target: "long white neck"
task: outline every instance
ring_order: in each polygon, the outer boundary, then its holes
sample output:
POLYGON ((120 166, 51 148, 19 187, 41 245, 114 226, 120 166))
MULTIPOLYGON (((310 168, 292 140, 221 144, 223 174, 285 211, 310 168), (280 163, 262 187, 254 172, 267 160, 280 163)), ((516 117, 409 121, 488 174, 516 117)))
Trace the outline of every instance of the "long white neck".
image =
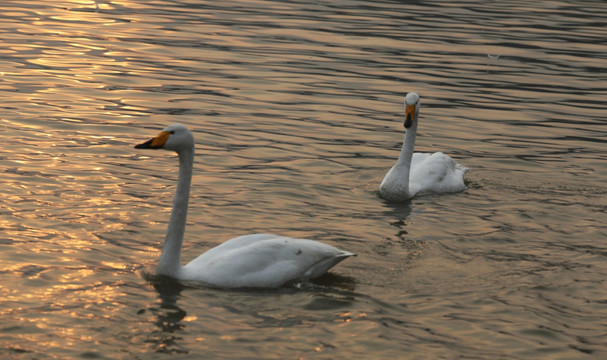
POLYGON ((160 259, 158 263, 157 272, 160 275, 165 275, 174 277, 178 277, 181 267, 181 251, 185 230, 190 190, 194 155, 194 148, 183 150, 178 153, 179 157, 179 171, 177 187, 173 201, 173 207, 160 259))
POLYGON ((406 184, 408 193, 409 189, 409 184, 410 170, 415 143, 416 139, 417 127, 417 113, 411 127, 407 129, 402 148, 396 166, 406 169, 400 174, 402 183, 406 184))

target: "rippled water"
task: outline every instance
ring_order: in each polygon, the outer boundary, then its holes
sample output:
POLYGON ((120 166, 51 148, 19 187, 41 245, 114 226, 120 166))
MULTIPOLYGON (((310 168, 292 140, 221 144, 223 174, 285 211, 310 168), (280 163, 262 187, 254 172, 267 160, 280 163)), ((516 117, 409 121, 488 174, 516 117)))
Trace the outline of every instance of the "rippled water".
POLYGON ((422 359, 581 359, 607 357, 607 328, 606 123, 607 7, 603 1, 438 1, 416 2, 384 1, 100 1, 98 12, 93 1, 45 1, 5 0, 0 7, 0 58, 2 203, 0 249, 0 352, 2 358, 45 359, 95 358, 114 359, 225 358, 422 359), (158 282, 153 275, 170 208, 178 164, 173 154, 162 152, 143 152, 132 147, 172 122, 184 123, 196 133, 197 153, 184 261, 233 236, 260 231, 316 239, 358 253, 318 281, 267 291, 226 291, 158 282), (467 175, 468 190, 460 194, 418 197, 405 204, 386 203, 377 196, 378 183, 396 159, 403 138, 402 103, 407 90, 422 95, 418 151, 443 151, 472 169, 467 175))

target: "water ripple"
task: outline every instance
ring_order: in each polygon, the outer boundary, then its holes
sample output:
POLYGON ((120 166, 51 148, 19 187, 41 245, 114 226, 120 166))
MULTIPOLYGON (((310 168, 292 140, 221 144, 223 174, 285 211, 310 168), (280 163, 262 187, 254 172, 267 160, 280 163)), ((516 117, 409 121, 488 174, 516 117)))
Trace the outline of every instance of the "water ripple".
POLYGON ((277 1, 269 0, 212 2, 181 0, 158 2, 98 1, 71 0, 52 4, 5 0, 0 14, 2 119, 3 206, 0 214, 3 284, 0 288, 0 312, 3 316, 1 355, 8 357, 80 358, 84 357, 135 358, 176 354, 192 357, 281 358, 306 357, 349 358, 554 358, 605 357, 605 346, 605 193, 605 95, 606 10, 601 2, 545 1, 538 4, 518 1, 342 2, 277 1), (165 152, 141 152, 132 148, 172 122, 183 122, 195 132, 197 153, 184 261, 232 236, 261 231, 318 239, 358 253, 325 278, 272 291, 225 291, 163 281, 152 275, 165 229, 177 172, 176 157, 165 152), (460 194, 420 197, 402 205, 379 199, 376 186, 398 156, 404 134, 402 101, 408 90, 422 94, 417 151, 444 151, 472 169, 466 180, 468 190, 460 194))

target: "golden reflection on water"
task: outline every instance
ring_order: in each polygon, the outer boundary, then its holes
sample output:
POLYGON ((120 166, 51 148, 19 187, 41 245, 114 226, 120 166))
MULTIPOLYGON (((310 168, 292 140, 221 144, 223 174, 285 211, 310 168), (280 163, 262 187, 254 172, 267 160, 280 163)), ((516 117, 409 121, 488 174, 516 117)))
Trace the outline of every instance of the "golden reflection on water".
MULTIPOLYGON (((164 311, 137 271, 155 263, 162 240, 176 173, 176 159, 168 154, 136 154, 131 147, 169 122, 183 121, 196 130, 198 149, 186 258, 235 234, 269 229, 346 244, 361 255, 338 271, 353 274, 351 308, 308 311, 294 298, 321 297, 325 294, 297 294, 278 300, 263 293, 262 314, 252 313, 248 301, 227 310, 223 304, 246 295, 193 290, 174 304, 188 309, 172 331, 195 350, 215 344, 264 343, 257 333, 273 332, 272 346, 297 343, 303 348, 331 355, 336 343, 352 341, 355 349, 368 341, 398 348, 409 335, 436 348, 461 340, 446 319, 456 311, 432 298, 434 293, 469 288, 484 292, 499 281, 505 282, 534 281, 541 276, 533 269, 516 270, 512 280, 502 279, 504 264, 482 257, 481 249, 524 267, 542 257, 574 228, 600 238, 600 196, 588 201, 574 189, 580 182, 593 189, 588 179, 600 169, 602 123, 580 120, 597 118, 599 85, 593 67, 600 68, 602 57, 560 53, 562 46, 546 38, 523 40, 549 34, 540 18, 518 39, 501 39, 502 30, 485 26, 460 5, 442 4, 475 20, 453 23, 417 12, 424 4, 367 4, 363 14, 355 1, 342 9, 319 3, 312 9, 293 9, 294 3, 251 1, 234 8, 220 3, 188 8, 188 2, 100 1, 98 13, 92 0, 48 4, 14 0, 12 10, 3 12, 0 85, 3 96, 2 130, 3 204, 0 216, 1 245, 9 248, 0 266, 6 280, 0 284, 0 312, 14 328, 45 332, 14 334, 22 344, 37 344, 34 350, 96 344, 98 327, 114 329, 116 318, 136 340, 105 340, 110 347, 136 344, 143 353, 150 341, 145 335, 164 311), (376 184, 397 155, 403 131, 399 122, 403 93, 415 88, 424 95, 424 123, 420 129, 419 148, 448 150, 472 168, 470 190, 462 195, 417 199, 408 208, 388 205, 374 195, 376 184), (518 263, 509 244, 531 235, 538 244, 518 263), (354 291, 387 297, 388 306, 360 301, 354 291), (568 225, 571 210, 586 214, 578 227, 568 225), (549 201, 566 203, 571 192, 576 200, 565 211, 549 201), (321 327, 334 338, 319 344, 321 327), (259 331, 259 321, 280 325, 259 331), (412 307, 404 317, 399 312, 402 304, 412 307), (193 337, 183 330, 183 323, 195 329, 193 337), (400 329, 398 324, 417 325, 418 329, 400 329), (405 6, 413 16, 399 16, 405 6), (500 54, 500 59, 488 59, 487 54, 500 54), (323 22, 315 15, 325 9, 323 22), (82 319, 103 320, 92 325, 82 319), (540 243, 547 232, 552 239, 540 243), (555 209, 567 215, 551 215, 555 209)), ((492 293, 500 304, 485 305, 480 312, 506 314, 511 288, 492 293)), ((493 322, 485 333, 508 337, 520 330, 512 322, 506 332, 493 322)), ((601 53, 605 46, 570 43, 570 50, 601 53)), ((583 18, 557 17, 568 25, 558 35, 583 24, 583 18)), ((514 27, 503 14, 496 21, 519 33, 527 17, 514 27)), ((460 295, 461 309, 479 302, 460 295)), ((568 273, 578 264, 564 253, 568 273)), ((535 310, 550 319, 554 306, 535 310)), ((174 334, 158 325, 162 340, 174 334)), ((522 327, 551 327, 542 320, 522 327)), ((476 344, 474 334, 461 339, 476 344)))

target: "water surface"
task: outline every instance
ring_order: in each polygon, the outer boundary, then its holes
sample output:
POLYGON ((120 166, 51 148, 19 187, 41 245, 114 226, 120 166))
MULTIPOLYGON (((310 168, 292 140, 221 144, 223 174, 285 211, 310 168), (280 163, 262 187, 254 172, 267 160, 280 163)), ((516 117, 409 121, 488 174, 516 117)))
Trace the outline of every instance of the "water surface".
POLYGON ((389 1, 101 1, 97 12, 93 1, 38 2, 7 0, 0 7, 0 55, 2 206, 1 214, 0 354, 6 359, 168 359, 172 358, 477 359, 579 359, 607 357, 606 165, 605 84, 607 7, 600 1, 405 2, 389 1), (173 154, 132 149, 173 121, 183 123, 196 134, 196 156, 184 261, 232 237, 257 231, 316 239, 359 254, 338 265, 326 278, 273 290, 226 291, 159 280, 153 276, 171 205, 178 165, 173 154), (423 152, 443 151, 472 169, 467 175, 467 191, 456 194, 423 196, 399 205, 379 199, 376 187, 396 159, 403 139, 402 102, 407 91, 417 91, 423 99, 416 150, 423 152))

